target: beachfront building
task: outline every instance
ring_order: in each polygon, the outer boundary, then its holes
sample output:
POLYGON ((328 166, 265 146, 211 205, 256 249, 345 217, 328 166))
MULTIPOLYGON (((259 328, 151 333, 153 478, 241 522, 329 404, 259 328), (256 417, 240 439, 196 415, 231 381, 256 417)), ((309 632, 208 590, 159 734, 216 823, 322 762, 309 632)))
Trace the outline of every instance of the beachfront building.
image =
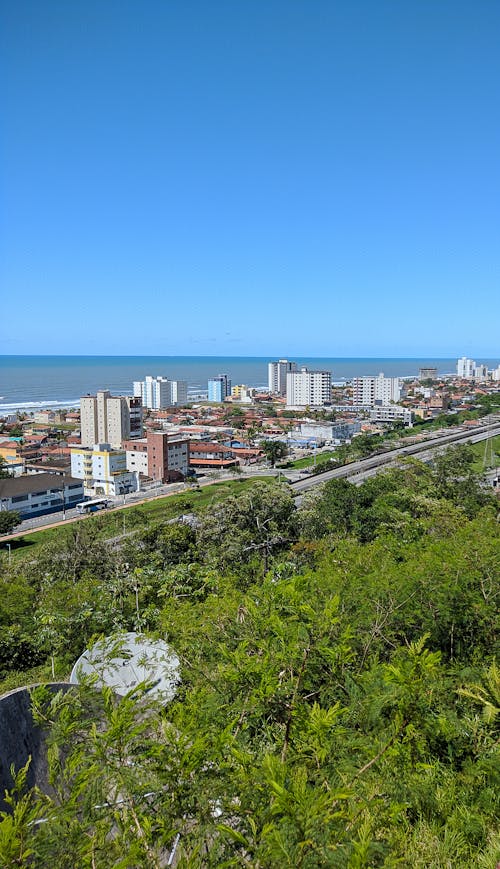
POLYGON ((224 402, 227 397, 231 395, 231 381, 227 374, 220 374, 216 377, 208 379, 208 400, 214 402, 224 402))
POLYGON ((138 476, 134 473, 127 470, 126 453, 124 449, 113 449, 109 443, 99 443, 91 447, 76 447, 71 449, 71 470, 72 476, 83 481, 85 495, 98 495, 116 496, 138 490, 138 476))
POLYGON ((108 443, 114 448, 120 448, 123 440, 142 436, 143 432, 142 409, 142 399, 137 396, 112 396, 108 390, 101 390, 94 396, 90 395, 82 397, 80 401, 81 415, 81 446, 90 447, 97 443, 108 443))
POLYGON ((123 447, 126 452, 126 465, 128 470, 160 482, 171 482, 183 479, 188 474, 189 450, 187 438, 173 437, 164 431, 148 431, 145 438, 124 442, 123 447))
POLYGON ((135 381, 133 385, 134 396, 141 398, 143 407, 155 410, 177 406, 181 406, 187 404, 187 381, 170 380, 162 376, 155 376, 147 375, 144 381, 135 381))
POLYGON ((252 403, 253 393, 254 395, 255 389, 251 388, 244 384, 240 384, 232 387, 231 392, 231 396, 232 400, 242 403, 252 403))
POLYGON ((34 475, 24 475, 0 480, 0 510, 18 511, 22 519, 26 519, 36 516, 48 514, 71 508, 84 499, 84 486, 82 480, 69 476, 56 477, 48 472, 34 475))
POLYGON ((281 359, 277 361, 268 363, 268 384, 270 393, 282 396, 286 396, 287 384, 287 374, 293 372, 297 371, 297 363, 285 359, 281 359))
POLYGON ((464 356, 457 360, 457 377, 464 379, 473 379, 476 366, 475 361, 464 356))
POLYGON ((327 371, 311 371, 304 367, 299 371, 288 371, 286 377, 286 404, 290 407, 308 407, 323 406, 331 402, 331 372, 327 371))
POLYGON ((430 380, 437 380, 437 371, 438 371, 436 367, 419 367, 419 373, 418 377, 419 381, 430 380))
POLYGON ((357 377, 352 380, 353 396, 353 404, 357 406, 373 407, 378 406, 386 406, 399 401, 401 397, 401 390, 399 378, 387 378, 381 373, 375 377, 369 376, 357 377))

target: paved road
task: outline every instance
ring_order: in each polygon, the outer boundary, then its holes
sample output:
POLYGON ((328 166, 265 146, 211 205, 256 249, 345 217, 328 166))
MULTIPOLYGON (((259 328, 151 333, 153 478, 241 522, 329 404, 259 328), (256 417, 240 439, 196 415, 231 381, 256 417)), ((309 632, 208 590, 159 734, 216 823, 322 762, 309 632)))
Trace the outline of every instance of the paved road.
POLYGON ((364 479, 377 473, 382 469, 397 465, 401 458, 411 455, 415 455, 420 459, 425 461, 432 456, 435 451, 450 444, 467 442, 474 443, 500 434, 500 424, 482 426, 472 431, 462 431, 441 436, 433 440, 430 445, 428 441, 400 448, 356 462, 292 483, 291 488, 297 495, 328 480, 342 478, 350 479, 357 483, 361 483, 364 479))
MULTIPOLYGON (((245 476, 282 476, 290 482, 292 490, 298 498, 301 493, 313 487, 332 479, 347 478, 360 485, 367 477, 377 474, 381 469, 397 465, 403 456, 414 455, 425 461, 438 449, 453 443, 468 442, 474 443, 500 434, 500 420, 497 416, 490 418, 489 424, 480 426, 471 431, 458 431, 438 436, 431 441, 427 440, 417 444, 400 447, 389 452, 346 465, 320 474, 304 478, 298 471, 287 470, 286 473, 277 469, 244 466, 242 470, 245 476)), ((67 509, 65 520, 62 511, 25 520, 16 529, 13 535, 2 537, 2 543, 28 532, 65 524, 69 522, 85 519, 74 509, 67 509)), ((114 500, 111 508, 120 509, 137 505, 152 499, 189 491, 184 483, 161 484, 146 491, 132 493, 114 500)), ((217 477, 207 474, 197 481, 203 486, 229 479, 235 479, 233 474, 222 472, 217 477)))

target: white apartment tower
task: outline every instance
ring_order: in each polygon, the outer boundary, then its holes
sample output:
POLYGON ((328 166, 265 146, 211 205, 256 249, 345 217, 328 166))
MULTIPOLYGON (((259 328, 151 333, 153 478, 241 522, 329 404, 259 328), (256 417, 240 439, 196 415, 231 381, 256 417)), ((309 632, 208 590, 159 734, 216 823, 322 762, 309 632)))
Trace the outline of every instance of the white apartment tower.
POLYGON ((476 365, 475 361, 464 356, 457 360, 457 377, 464 379, 473 379, 475 375, 476 365))
POLYGON ((285 396, 287 388, 287 374, 296 371, 297 367, 296 363, 283 359, 277 361, 268 363, 268 381, 269 391, 273 394, 285 396))
POLYGON ((155 376, 147 375, 144 381, 137 381, 133 383, 134 396, 141 397, 143 406, 149 409, 159 409, 183 405, 187 404, 187 381, 182 381, 170 380, 162 376, 155 376))
POLYGON ((115 448, 119 448, 123 440, 142 436, 142 403, 140 398, 131 396, 112 396, 108 390, 97 391, 95 396, 90 395, 82 397, 80 401, 81 415, 81 444, 85 447, 92 447, 97 443, 107 443, 115 448))
POLYGON ((357 377, 352 380, 353 390, 353 404, 371 407, 380 406, 386 406, 399 401, 401 396, 401 390, 399 378, 387 378, 381 373, 375 377, 369 376, 357 377))
POLYGON ((289 371, 286 375, 286 402, 289 407, 321 406, 331 402, 331 372, 327 371, 310 371, 306 368, 303 368, 299 371, 289 371))

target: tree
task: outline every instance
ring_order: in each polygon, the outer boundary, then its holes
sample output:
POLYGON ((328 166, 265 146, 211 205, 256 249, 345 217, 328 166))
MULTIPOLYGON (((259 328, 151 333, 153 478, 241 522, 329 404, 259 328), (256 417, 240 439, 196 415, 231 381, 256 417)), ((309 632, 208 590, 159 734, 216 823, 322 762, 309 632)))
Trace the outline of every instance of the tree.
POLYGON ((288 448, 286 444, 280 441, 268 440, 264 440, 261 445, 266 457, 271 463, 272 467, 274 468, 276 461, 285 457, 288 453, 288 448))
POLYGON ((0 511, 0 535, 6 535, 11 533, 22 521, 20 514, 16 511, 0 511))
POLYGON ((10 478, 12 475, 9 471, 5 460, 4 457, 0 456, 0 479, 3 479, 10 478))
POLYGON ((220 567, 234 567, 252 561, 257 556, 259 564, 262 557, 266 572, 270 554, 284 546, 295 537, 294 524, 295 509, 293 499, 286 487, 259 482, 248 489, 213 506, 202 519, 202 526, 198 535, 199 549, 206 552, 210 560, 220 567))

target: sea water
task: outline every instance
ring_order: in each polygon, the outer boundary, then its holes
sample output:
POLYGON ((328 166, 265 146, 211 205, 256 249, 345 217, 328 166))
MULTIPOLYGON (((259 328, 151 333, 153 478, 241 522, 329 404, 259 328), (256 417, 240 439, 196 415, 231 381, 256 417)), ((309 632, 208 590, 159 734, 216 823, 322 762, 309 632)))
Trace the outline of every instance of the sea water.
MULTIPOLYGON (((133 381, 145 379, 146 375, 163 376, 173 380, 185 380, 188 384, 188 393, 191 398, 206 395, 208 378, 227 373, 233 384, 245 384, 252 387, 267 387, 267 357, 182 356, 10 356, 0 356, 0 414, 18 410, 30 411, 39 408, 78 407, 81 395, 94 394, 100 389, 109 389, 113 395, 133 394, 133 381)), ((418 376, 419 367, 437 367, 439 375, 453 373, 456 367, 456 359, 362 358, 306 358, 292 357, 298 366, 331 371, 334 380, 350 379, 355 376, 383 374, 387 376, 418 376)), ((498 360, 481 360, 491 368, 498 364, 498 360)))

